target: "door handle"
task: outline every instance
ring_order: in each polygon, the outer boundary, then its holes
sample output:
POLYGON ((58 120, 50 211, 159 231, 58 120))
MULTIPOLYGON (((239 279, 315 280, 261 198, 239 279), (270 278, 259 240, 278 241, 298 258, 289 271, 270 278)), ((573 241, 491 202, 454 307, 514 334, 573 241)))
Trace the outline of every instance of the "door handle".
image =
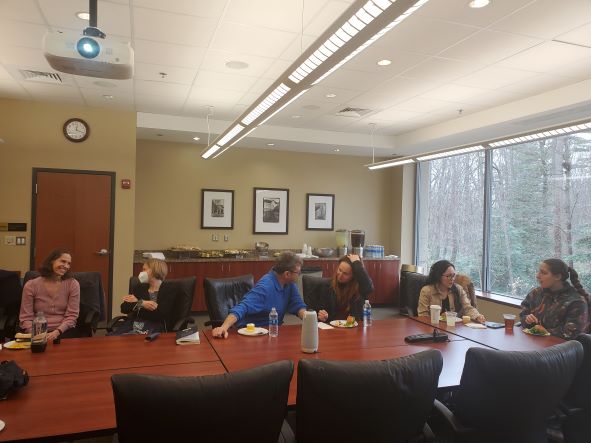
POLYGON ((106 249, 101 249, 100 251, 96 251, 95 254, 101 256, 107 256, 109 255, 109 251, 106 249))

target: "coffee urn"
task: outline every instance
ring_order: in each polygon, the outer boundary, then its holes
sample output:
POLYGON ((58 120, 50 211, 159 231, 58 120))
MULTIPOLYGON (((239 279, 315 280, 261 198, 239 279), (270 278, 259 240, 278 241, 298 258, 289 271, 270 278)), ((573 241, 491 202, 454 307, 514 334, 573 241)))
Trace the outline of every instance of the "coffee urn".
POLYGON ((363 249, 365 245, 365 232, 362 230, 352 230, 350 235, 351 237, 351 245, 353 249, 353 254, 359 255, 361 258, 363 255, 363 249))

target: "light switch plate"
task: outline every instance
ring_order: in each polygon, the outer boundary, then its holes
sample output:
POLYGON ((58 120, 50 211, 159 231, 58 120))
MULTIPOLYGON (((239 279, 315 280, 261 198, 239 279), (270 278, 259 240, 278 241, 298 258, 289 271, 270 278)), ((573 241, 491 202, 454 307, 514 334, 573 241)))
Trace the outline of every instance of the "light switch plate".
POLYGON ((15 236, 7 235, 8 236, 4 236, 4 244, 8 246, 14 246, 16 243, 16 238, 15 236))

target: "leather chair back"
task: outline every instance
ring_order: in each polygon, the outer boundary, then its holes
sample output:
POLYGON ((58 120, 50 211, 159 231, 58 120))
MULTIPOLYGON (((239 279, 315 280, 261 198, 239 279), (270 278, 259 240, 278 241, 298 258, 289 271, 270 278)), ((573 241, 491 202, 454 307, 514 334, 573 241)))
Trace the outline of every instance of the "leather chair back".
POLYGON ((400 312, 405 315, 414 316, 418 316, 418 302, 421 289, 426 282, 427 276, 419 273, 411 272, 402 272, 400 279, 400 312))
POLYGON ((570 407, 580 408, 590 412, 591 414, 591 334, 581 334, 575 339, 582 344, 584 352, 583 361, 565 398, 565 403, 570 407))
POLYGON ((290 381, 293 373, 293 362, 285 360, 251 369, 218 375, 195 377, 174 377, 132 374, 116 374, 111 377, 115 405, 118 436, 120 443, 135 442, 149 443, 154 442, 179 441, 228 442, 234 443, 238 441, 277 442, 286 412, 290 381))
POLYGON ((352 362, 303 359, 298 362, 296 429, 296 440, 304 442, 337 442, 341 441, 380 442, 408 441, 422 433, 428 416, 432 408, 443 363, 441 353, 436 350, 428 350, 410 356, 384 361, 358 361, 352 362))
POLYGON ((583 359, 583 348, 578 341, 570 341, 538 351, 500 351, 482 348, 470 348, 467 352, 459 389, 456 395, 456 409, 454 415, 465 426, 475 429, 480 441, 495 442, 546 442, 545 419, 551 415, 568 390, 583 359))
POLYGON ((477 301, 474 284, 469 276, 464 274, 457 274, 455 279, 455 283, 459 285, 463 288, 467 295, 470 302, 473 307, 477 307, 477 301))
POLYGON ((194 276, 176 279, 166 279, 161 286, 160 291, 172 290, 175 294, 175 299, 167 325, 172 325, 172 329, 176 330, 182 327, 176 324, 181 320, 185 319, 190 316, 193 302, 196 282, 196 277, 194 276))
POLYGON ((4 342, 4 338, 10 337, 14 337, 16 325, 17 325, 21 301, 22 288, 20 278, 16 272, 0 270, 0 342, 4 342))
POLYGON ((210 324, 217 326, 221 324, 229 313, 230 309, 240 302, 246 293, 254 287, 254 278, 252 274, 242 275, 242 276, 226 278, 204 278, 204 291, 206 304, 210 320, 210 324))
POLYGON ((308 308, 312 309, 317 312, 319 311, 319 306, 321 306, 321 302, 323 295, 327 294, 330 289, 331 282, 331 278, 309 275, 303 275, 302 277, 303 299, 308 308))

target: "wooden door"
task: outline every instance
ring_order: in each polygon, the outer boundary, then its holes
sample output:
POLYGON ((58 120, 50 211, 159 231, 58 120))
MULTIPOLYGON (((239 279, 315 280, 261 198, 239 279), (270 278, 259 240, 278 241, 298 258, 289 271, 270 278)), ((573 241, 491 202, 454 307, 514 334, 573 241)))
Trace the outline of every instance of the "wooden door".
POLYGON ((55 248, 66 248, 72 252, 72 271, 96 271, 101 273, 105 297, 103 305, 106 311, 105 316, 111 317, 112 268, 114 205, 114 186, 115 174, 110 172, 34 169, 33 175, 32 222, 32 234, 30 263, 31 269, 37 269, 45 257, 55 248))

